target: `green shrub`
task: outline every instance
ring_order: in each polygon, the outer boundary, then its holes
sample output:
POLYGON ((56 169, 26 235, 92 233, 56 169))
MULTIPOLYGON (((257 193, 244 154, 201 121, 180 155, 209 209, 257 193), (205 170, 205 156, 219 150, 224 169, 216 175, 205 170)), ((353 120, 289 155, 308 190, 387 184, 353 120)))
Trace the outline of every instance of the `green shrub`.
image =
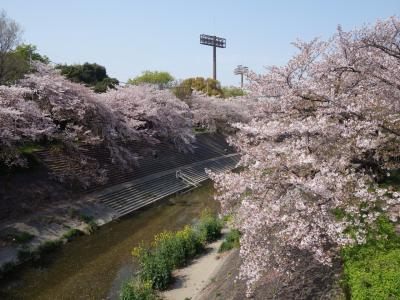
POLYGON ((154 300, 159 299, 152 287, 152 283, 150 282, 143 282, 136 279, 130 282, 126 282, 122 287, 122 289, 119 298, 121 300, 154 300))
POLYGON ((240 88, 232 86, 228 86, 230 87, 223 87, 222 90, 224 98, 236 97, 240 96, 244 96, 245 94, 245 92, 240 88))
POLYGON ((31 248, 25 247, 21 249, 19 249, 17 255, 18 259, 20 262, 24 262, 33 259, 35 256, 35 252, 30 249, 31 248))
POLYGON ((225 239, 221 245, 218 251, 218 252, 222 252, 230 250, 234 248, 239 248, 240 246, 240 239, 241 233, 236 229, 232 229, 228 234, 227 232, 225 239))
POLYGON ((78 229, 74 228, 72 229, 71 229, 65 233, 63 234, 63 238, 69 241, 70 241, 76 237, 81 235, 84 233, 78 229))
POLYGON ((165 257, 154 251, 140 247, 136 247, 133 251, 133 255, 137 257, 139 264, 140 268, 139 275, 140 280, 144 282, 150 282, 152 288, 160 290, 166 289, 172 280, 172 268, 165 259, 165 257))
POLYGON ((192 258, 198 254, 204 251, 204 246, 200 239, 199 233, 195 231, 195 229, 191 226, 186 225, 183 230, 179 231, 176 233, 177 237, 181 239, 183 243, 184 250, 185 256, 185 260, 192 258))
POLYGON ((140 268, 138 275, 139 281, 150 283, 152 288, 159 290, 165 290, 172 281, 172 270, 186 264, 188 260, 204 250, 205 243, 216 239, 221 236, 222 222, 208 212, 205 212, 200 219, 199 225, 195 228, 186 225, 183 230, 175 232, 163 232, 155 236, 154 241, 149 249, 147 249, 141 246, 134 248, 132 252, 133 256, 137 258, 140 268))
POLYGON ((183 266, 187 261, 189 259, 193 257, 197 254, 203 251, 204 247, 200 240, 199 235, 191 226, 186 226, 183 230, 175 232, 164 232, 156 235, 152 246, 154 255, 159 257, 165 261, 168 268, 173 269, 183 266))
POLYGON ((380 217, 376 223, 376 227, 372 227, 368 233, 367 240, 365 244, 346 247, 342 250, 342 256, 344 264, 344 278, 352 299, 400 299, 400 237, 396 234, 394 225, 385 217, 380 217))
POLYGON ((14 235, 14 240, 15 238, 16 243, 23 244, 28 242, 32 240, 35 236, 32 234, 28 232, 22 231, 24 232, 20 232, 14 235))
POLYGON ((46 241, 38 247, 37 251, 40 255, 43 254, 47 254, 54 251, 55 250, 61 246, 62 242, 61 240, 48 240, 50 241, 46 241))
POLYGON ((200 239, 204 244, 207 243, 214 241, 219 238, 221 237, 221 232, 223 225, 222 221, 217 218, 217 217, 212 215, 209 211, 207 211, 207 210, 203 212, 198 225, 198 229, 200 237, 200 239))
POLYGON ((32 240, 35 236, 32 234, 28 232, 24 231, 20 231, 16 229, 12 228, 10 229, 6 229, 4 233, 2 233, 0 238, 8 242, 19 244, 25 244, 32 240))
POLYGON ((184 239, 180 237, 177 233, 169 232, 163 232, 156 235, 155 240, 153 244, 153 251, 154 255, 158 257, 164 261, 171 270, 178 267, 182 266, 185 260, 185 244, 184 239))
POLYGON ((367 259, 359 260, 350 260, 345 263, 345 272, 352 299, 372 299, 376 300, 393 299, 400 299, 400 249, 395 250, 385 251, 378 251, 367 259))
POLYGON ((91 234, 98 229, 98 226, 95 221, 93 217, 83 214, 81 216, 80 214, 80 219, 87 224, 86 228, 86 232, 89 234, 91 234))

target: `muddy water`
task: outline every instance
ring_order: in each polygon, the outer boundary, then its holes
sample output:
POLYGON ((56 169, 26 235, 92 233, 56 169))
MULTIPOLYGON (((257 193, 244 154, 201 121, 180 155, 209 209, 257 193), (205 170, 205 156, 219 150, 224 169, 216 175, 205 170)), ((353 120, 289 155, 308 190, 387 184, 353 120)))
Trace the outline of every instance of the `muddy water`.
POLYGON ((83 236, 67 244, 38 263, 27 265, 8 276, 0 284, 0 299, 75 299, 117 299, 120 286, 126 280, 131 277, 135 269, 132 259, 131 253, 132 248, 142 242, 149 242, 155 234, 164 230, 173 230, 180 229, 185 225, 195 222, 202 210, 208 207, 216 212, 218 205, 213 199, 213 189, 210 182, 193 191, 183 195, 172 197, 137 213, 106 225, 90 236, 83 236))

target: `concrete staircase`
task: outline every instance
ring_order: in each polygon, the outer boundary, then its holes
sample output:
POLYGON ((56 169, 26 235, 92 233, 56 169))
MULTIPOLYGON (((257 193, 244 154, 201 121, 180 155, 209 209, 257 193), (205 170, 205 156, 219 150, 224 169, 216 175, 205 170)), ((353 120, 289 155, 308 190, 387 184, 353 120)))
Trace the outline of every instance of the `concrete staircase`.
MULTIPOLYGON (((158 144, 151 151, 139 142, 126 145, 132 151, 141 155, 137 165, 130 170, 121 170, 112 163, 109 151, 100 145, 88 145, 81 148, 87 156, 96 160, 107 173, 108 181, 104 184, 94 184, 84 191, 90 198, 101 202, 116 211, 117 215, 122 216, 156 201, 176 193, 197 187, 202 182, 209 178, 204 170, 208 169, 214 172, 222 172, 233 169, 240 158, 227 143, 224 136, 217 134, 198 134, 193 147, 193 152, 185 153, 178 152, 170 143, 166 142, 158 144)), ((54 173, 62 172, 67 169, 78 175, 83 174, 86 170, 68 163, 67 154, 60 151, 43 150, 36 153, 37 157, 54 173)))
POLYGON ((93 193, 89 197, 97 199, 113 209, 117 212, 119 217, 130 213, 147 205, 169 196, 198 186, 204 181, 209 179, 205 171, 207 169, 217 173, 227 171, 235 168, 239 160, 239 154, 230 154, 215 158, 187 165, 162 172, 156 173, 131 182, 127 182, 99 191, 93 193), (182 174, 184 178, 177 176, 177 172, 182 174))

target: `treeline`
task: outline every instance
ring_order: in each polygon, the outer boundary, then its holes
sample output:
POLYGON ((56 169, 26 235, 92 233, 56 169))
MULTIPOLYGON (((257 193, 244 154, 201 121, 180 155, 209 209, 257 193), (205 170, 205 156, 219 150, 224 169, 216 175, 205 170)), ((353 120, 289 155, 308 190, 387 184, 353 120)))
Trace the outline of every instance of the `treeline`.
MULTIPOLYGON (((141 155, 127 148, 128 143, 139 143, 148 150, 161 141, 171 143, 180 151, 190 151, 195 137, 194 133, 199 130, 229 132, 231 122, 247 122, 250 116, 241 99, 226 101, 201 94, 190 94, 180 99, 173 93, 172 76, 165 72, 145 72, 141 75, 132 79, 124 86, 120 86, 118 80, 110 77, 104 67, 94 63, 67 65, 51 65, 49 58, 38 53, 35 45, 18 45, 21 33, 18 25, 3 13, 0 17, 0 48, 3 52, 0 61, 1 76, 0 93, 0 173, 30 166, 25 149, 38 149, 54 145, 66 152, 71 170, 77 168, 88 171, 77 179, 72 171, 56 178, 63 181, 73 177, 85 186, 94 181, 107 181, 107 174, 100 167, 97 161, 87 156, 84 151, 79 150, 82 145, 93 144, 100 144, 108 150, 114 163, 122 168, 132 168, 141 155), (11 61, 20 61, 20 66, 11 68, 11 61)), ((197 87, 204 89, 204 84, 197 87)))
MULTIPOLYGON (((22 37, 22 31, 20 25, 8 17, 4 11, 0 15, 0 85, 10 85, 23 78, 25 75, 35 71, 33 66, 35 62, 40 62, 44 64, 50 64, 50 58, 39 53, 36 46, 31 44, 19 44, 22 37)), ((243 89, 233 87, 222 87, 219 81, 210 78, 196 77, 178 81, 170 73, 162 71, 144 71, 142 74, 128 80, 127 84, 137 85, 146 84, 154 85, 161 89, 170 88, 178 98, 183 99, 188 97, 195 91, 200 92, 208 96, 215 96, 221 98, 227 98, 244 95, 243 89)), ((103 93, 110 89, 115 89, 119 84, 118 80, 109 76, 105 67, 96 63, 86 62, 82 64, 56 64, 55 68, 59 70, 62 75, 73 82, 77 83, 81 83, 91 88, 97 93, 103 93)))

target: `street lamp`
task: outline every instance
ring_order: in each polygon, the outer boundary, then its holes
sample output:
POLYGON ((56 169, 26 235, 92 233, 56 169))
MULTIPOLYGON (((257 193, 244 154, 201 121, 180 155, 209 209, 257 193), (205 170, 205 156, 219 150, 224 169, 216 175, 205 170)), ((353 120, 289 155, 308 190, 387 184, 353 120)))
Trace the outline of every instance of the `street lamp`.
POLYGON ((243 79, 244 73, 245 75, 248 71, 248 67, 242 65, 238 65, 234 70, 234 74, 237 75, 241 75, 241 89, 243 89, 243 79))
POLYGON ((217 47, 222 48, 226 48, 226 39, 224 38, 202 34, 200 36, 200 44, 211 46, 213 47, 213 79, 216 80, 216 49, 217 47))

